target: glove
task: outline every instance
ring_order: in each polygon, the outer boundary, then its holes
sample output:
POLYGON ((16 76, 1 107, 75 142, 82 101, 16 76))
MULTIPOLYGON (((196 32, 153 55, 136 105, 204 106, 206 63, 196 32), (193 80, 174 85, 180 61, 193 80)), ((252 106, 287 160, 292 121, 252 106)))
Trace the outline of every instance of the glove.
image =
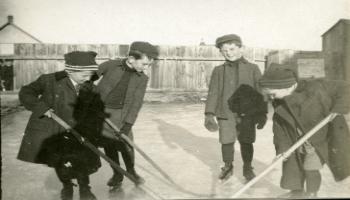
MULTIPOLYGON (((282 152, 281 154, 279 154, 273 159, 271 163, 275 162, 277 160, 283 156, 284 156, 282 152)), ((283 163, 284 162, 288 161, 289 157, 287 157, 283 159, 283 163)))
POLYGON ((125 122, 121 129, 120 130, 120 134, 123 134, 128 135, 131 130, 132 126, 132 124, 125 122))
POLYGON ((262 129, 265 125, 267 121, 267 117, 266 114, 259 114, 258 116, 257 114, 255 121, 257 125, 257 129, 262 129))
POLYGON ((204 125, 206 128, 208 130, 212 132, 214 132, 218 130, 218 125, 215 119, 214 120, 214 115, 210 114, 207 114, 205 117, 205 121, 204 125))

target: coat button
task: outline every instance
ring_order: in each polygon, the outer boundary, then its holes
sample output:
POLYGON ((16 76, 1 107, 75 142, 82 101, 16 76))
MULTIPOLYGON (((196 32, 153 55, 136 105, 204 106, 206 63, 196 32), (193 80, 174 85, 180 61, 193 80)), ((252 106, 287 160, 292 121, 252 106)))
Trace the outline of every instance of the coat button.
POLYGON ((57 98, 59 98, 59 95, 57 94, 54 96, 57 98))

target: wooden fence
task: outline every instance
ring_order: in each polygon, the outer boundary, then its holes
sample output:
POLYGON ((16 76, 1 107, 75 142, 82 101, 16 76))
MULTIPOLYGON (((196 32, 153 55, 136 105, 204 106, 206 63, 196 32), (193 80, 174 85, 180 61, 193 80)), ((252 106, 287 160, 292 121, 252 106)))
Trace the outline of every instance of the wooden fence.
MULTIPOLYGON (((213 46, 158 46, 160 52, 160 56, 149 69, 145 72, 150 78, 148 90, 171 91, 206 91, 208 86, 212 69, 224 61, 217 48, 213 46)), ((14 60, 14 89, 16 90, 34 80, 41 74, 57 71, 64 69, 64 62, 63 55, 68 52, 76 50, 89 50, 96 51, 98 54, 96 61, 100 63, 110 59, 121 58, 126 57, 129 45, 107 44, 15 44, 14 49, 14 55, 9 57, 14 60)), ((268 49, 244 48, 244 56, 249 60, 257 64, 262 71, 265 69, 265 57, 271 51, 268 49)))

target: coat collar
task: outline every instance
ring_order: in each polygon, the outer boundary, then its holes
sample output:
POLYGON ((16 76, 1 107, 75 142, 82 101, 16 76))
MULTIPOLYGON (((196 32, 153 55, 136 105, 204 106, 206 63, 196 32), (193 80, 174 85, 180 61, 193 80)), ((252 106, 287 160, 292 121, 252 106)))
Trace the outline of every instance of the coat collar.
POLYGON ((64 78, 68 77, 68 76, 67 72, 63 70, 64 71, 60 71, 55 73, 55 77, 56 81, 62 80, 64 78))
POLYGON ((238 59, 235 61, 228 61, 226 60, 224 64, 224 65, 229 66, 231 66, 231 63, 237 62, 239 66, 240 65, 249 63, 243 56, 242 57, 238 59))

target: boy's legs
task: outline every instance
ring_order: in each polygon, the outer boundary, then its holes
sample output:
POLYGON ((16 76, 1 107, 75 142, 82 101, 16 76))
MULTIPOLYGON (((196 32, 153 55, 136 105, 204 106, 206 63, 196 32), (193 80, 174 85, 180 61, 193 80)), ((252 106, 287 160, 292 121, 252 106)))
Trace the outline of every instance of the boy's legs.
POLYGON ((219 179, 225 179, 232 175, 233 173, 234 148, 234 144, 236 140, 236 121, 235 117, 233 113, 229 113, 227 119, 218 119, 219 131, 219 139, 221 144, 222 154, 222 158, 225 164, 225 166, 221 168, 221 172, 219 176, 219 179))
POLYGON ((323 166, 320 158, 316 152, 315 148, 310 145, 306 145, 306 154, 304 160, 304 164, 306 187, 306 191, 307 195, 312 197, 316 197, 321 184, 321 175, 319 171, 323 166))
POLYGON ((241 155, 243 162, 243 175, 248 181, 254 178, 255 176, 254 172, 253 171, 252 163, 254 152, 253 142, 255 141, 256 128, 255 127, 255 121, 252 117, 248 116, 245 116, 241 117, 240 122, 237 128, 239 130, 238 139, 238 140, 240 144, 241 155))
POLYGON ((88 175, 84 173, 79 173, 77 176, 77 181, 79 185, 79 189, 80 199, 83 200, 95 200, 97 199, 93 193, 90 191, 91 187, 89 185, 90 181, 89 179, 89 175, 88 175))
POLYGON ((291 198, 313 197, 317 197, 317 192, 319 191, 321 183, 321 175, 319 170, 323 168, 322 163, 314 148, 315 147, 313 147, 309 145, 305 145, 306 150, 307 148, 306 153, 302 154, 303 164, 304 176, 303 185, 306 185, 306 194, 304 189, 294 190, 291 191, 291 198))
POLYGON ((56 174, 58 178, 61 182, 63 185, 63 187, 61 191, 61 199, 64 200, 72 200, 73 198, 73 186, 74 184, 72 183, 70 174, 68 170, 63 167, 59 166, 56 166, 55 169, 56 174))
POLYGON ((230 143, 228 144, 222 144, 221 146, 222 154, 222 158, 225 165, 221 168, 221 172, 219 176, 219 179, 224 179, 232 175, 233 173, 233 163, 232 165, 234 158, 234 143, 230 143))
POLYGON ((319 171, 320 170, 307 170, 305 171, 306 181, 306 191, 308 196, 312 197, 316 197, 321 185, 321 175, 319 171))
POLYGON ((67 167, 63 165, 61 165, 55 167, 55 171, 57 175, 57 176, 63 185, 63 189, 61 191, 61 199, 64 200, 72 200, 73 198, 73 186, 75 185, 72 181, 72 179, 76 178, 79 185, 79 189, 80 197, 81 200, 94 200, 96 199, 95 195, 91 192, 89 184, 89 176, 84 169, 78 169, 72 170, 72 167, 67 167))
MULTIPOLYGON (((118 151, 121 152, 127 170, 139 183, 143 183, 144 181, 136 172, 134 167, 135 159, 134 152, 133 148, 124 143, 124 141, 115 141, 111 139, 105 139, 110 141, 107 141, 104 147, 105 153, 109 157, 119 165, 120 164, 119 160, 118 151)), ((121 127, 122 123, 122 109, 112 109, 106 108, 106 113, 110 113, 110 119, 116 126, 121 127)), ((113 171, 113 175, 108 181, 107 185, 114 187, 120 187, 123 180, 123 175, 116 170, 112 166, 113 171)), ((105 123, 104 132, 110 132, 105 134, 110 134, 114 131, 105 123)), ((133 137, 132 131, 127 135, 132 141, 133 137)))
MULTIPOLYGON (((104 148, 105 154, 110 158, 117 164, 120 165, 119 157, 118 152, 117 146, 116 142, 109 140, 109 141, 105 143, 104 148)), ((109 180, 107 183, 107 185, 113 187, 117 187, 121 186, 122 182, 124 178, 122 174, 120 173, 115 169, 111 166, 111 167, 113 171, 113 175, 109 180)))
POLYGON ((255 175, 253 171, 252 163, 254 151, 253 143, 241 143, 240 141, 241 157, 242 155, 243 165, 243 176, 248 180, 254 179, 255 175))

